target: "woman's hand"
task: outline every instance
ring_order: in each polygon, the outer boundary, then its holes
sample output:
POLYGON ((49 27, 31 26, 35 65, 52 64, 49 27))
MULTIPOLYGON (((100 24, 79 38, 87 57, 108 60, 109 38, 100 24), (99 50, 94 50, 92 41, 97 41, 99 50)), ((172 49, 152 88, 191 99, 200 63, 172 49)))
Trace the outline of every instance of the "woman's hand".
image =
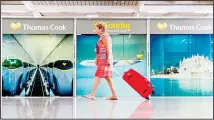
POLYGON ((98 66, 97 58, 95 58, 95 65, 98 66))
POLYGON ((111 59, 107 58, 107 65, 110 66, 110 60, 111 59))
POLYGON ((107 65, 110 66, 110 61, 112 60, 108 57, 109 55, 109 45, 108 41, 109 41, 108 37, 104 37, 106 38, 103 38, 103 42, 107 50, 107 65))

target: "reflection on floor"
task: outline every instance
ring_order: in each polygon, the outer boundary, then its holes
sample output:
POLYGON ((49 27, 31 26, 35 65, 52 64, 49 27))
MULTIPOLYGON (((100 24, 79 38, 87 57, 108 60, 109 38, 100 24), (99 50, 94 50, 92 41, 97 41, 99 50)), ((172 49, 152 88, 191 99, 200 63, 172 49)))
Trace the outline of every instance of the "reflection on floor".
POLYGON ((77 98, 76 107, 76 117, 79 118, 212 118, 213 116, 213 98, 211 97, 205 97, 201 98, 197 97, 178 98, 180 97, 170 98, 166 98, 154 97, 149 101, 145 100, 141 98, 121 98, 117 101, 108 101, 104 99, 97 99, 94 101, 86 100, 82 98, 77 98))
POLYGON ((63 118, 67 119, 68 118, 73 118, 73 98, 4 98, 6 97, 2 98, 2 117, 3 119, 10 118, 12 119, 17 118, 28 118, 32 119, 39 118, 63 118))
POLYGON ((94 101, 90 100, 87 100, 83 98, 76 98, 76 104, 74 107, 73 103, 74 99, 72 98, 2 98, 2 118, 63 118, 122 118, 213 118, 213 97, 171 97, 166 98, 162 97, 153 97, 148 101, 141 98, 121 98, 117 101, 109 101, 102 98, 98 98, 94 101), (72 113, 76 113, 75 115, 72 113))

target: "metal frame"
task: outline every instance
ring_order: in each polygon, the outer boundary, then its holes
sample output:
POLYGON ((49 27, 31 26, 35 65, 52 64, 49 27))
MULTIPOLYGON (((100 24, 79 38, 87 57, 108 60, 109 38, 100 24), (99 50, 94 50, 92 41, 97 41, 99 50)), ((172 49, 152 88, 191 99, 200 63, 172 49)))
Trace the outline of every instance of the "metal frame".
MULTIPOLYGON (((74 74, 73 79, 74 77, 73 81, 74 79, 73 84, 73 89, 75 89, 76 89, 76 53, 75 55, 76 51, 76 19, 74 19, 74 26, 73 39, 73 52, 74 50, 73 57, 73 61, 74 59, 73 63, 75 63, 73 68, 74 68, 73 72, 74 74)), ((76 91, 74 90, 73 93, 73 97, 76 97, 76 91)))
POLYGON ((147 40, 146 38, 147 42, 147 77, 150 82, 150 19, 147 19, 147 31, 146 36, 147 34, 147 40))
MULTIPOLYGON (((150 82, 151 81, 150 78, 150 19, 147 19, 147 31, 146 36, 147 34, 147 40, 146 38, 147 42, 147 62, 146 60, 147 64, 147 69, 146 67, 147 71, 147 78, 150 82)), ((148 96, 151 97, 151 96, 152 95, 148 96)))
POLYGON ((76 35, 77 37, 76 30, 76 19, 75 18, 73 22, 74 22, 73 38, 73 52, 74 50, 73 54, 73 58, 74 62, 73 60, 74 65, 72 66, 74 66, 73 69, 73 99, 74 97, 73 102, 73 118, 76 118, 76 35))
MULTIPOLYGON (((1 90, 0 95, 0 99, 1 97, 0 101, 1 105, 0 110, 1 113, 0 114, 1 115, 2 111, 2 62, 1 64, 1 68, 0 66, 1 70, 0 71, 1 71, 0 76, 1 76, 0 87, 1 89, 0 92, 1 90)), ((1 48, 0 46, 1 52, 1 62, 2 60, 2 42, 3 38, 2 40, 3 36, 3 33, 1 32, 1 48)), ((1 30, 2 32, 2 17, 1 19, 1 30)), ((0 119, 1 117, 0 115, 0 119)))
POLYGON ((157 19, 176 19, 181 18, 196 19, 202 19, 213 18, 212 16, 206 17, 201 17, 203 16, 199 17, 198 16, 194 17, 192 16, 188 17, 190 16, 184 17, 185 16, 175 17, 171 16, 173 17, 162 16, 164 17, 157 16, 159 17, 137 17, 139 18, 131 17, 93 17, 89 18, 91 17, 85 17, 87 16, 83 17, 75 16, 71 17, 67 16, 58 16, 50 17, 52 16, 48 17, 36 17, 36 18, 33 16, 3 16, 0 18, 4 18, 2 19, 7 18, 27 18, 42 19, 50 18, 59 19, 68 19, 66 18, 72 19, 70 18, 75 19, 83 19, 81 18, 88 19, 154 19, 152 18, 157 19))

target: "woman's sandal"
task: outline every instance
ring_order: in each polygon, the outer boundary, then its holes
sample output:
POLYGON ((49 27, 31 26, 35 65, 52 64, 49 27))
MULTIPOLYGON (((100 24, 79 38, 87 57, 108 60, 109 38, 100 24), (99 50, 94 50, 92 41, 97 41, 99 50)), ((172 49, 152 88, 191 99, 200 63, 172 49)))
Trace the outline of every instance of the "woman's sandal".
POLYGON ((84 97, 91 100, 95 100, 95 96, 92 96, 90 93, 89 95, 85 95, 82 97, 84 97))
POLYGON ((118 98, 116 97, 110 96, 112 97, 110 97, 105 100, 118 100, 118 98))

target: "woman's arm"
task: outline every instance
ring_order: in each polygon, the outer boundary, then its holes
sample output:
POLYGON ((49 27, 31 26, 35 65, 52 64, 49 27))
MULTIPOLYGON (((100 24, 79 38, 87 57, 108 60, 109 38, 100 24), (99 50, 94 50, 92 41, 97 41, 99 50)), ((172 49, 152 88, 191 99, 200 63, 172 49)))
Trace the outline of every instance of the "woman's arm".
POLYGON ((97 65, 97 55, 95 58, 95 65, 97 65))
POLYGON ((108 60, 110 55, 109 54, 109 50, 108 37, 104 37, 102 40, 107 50, 107 56, 108 60))

